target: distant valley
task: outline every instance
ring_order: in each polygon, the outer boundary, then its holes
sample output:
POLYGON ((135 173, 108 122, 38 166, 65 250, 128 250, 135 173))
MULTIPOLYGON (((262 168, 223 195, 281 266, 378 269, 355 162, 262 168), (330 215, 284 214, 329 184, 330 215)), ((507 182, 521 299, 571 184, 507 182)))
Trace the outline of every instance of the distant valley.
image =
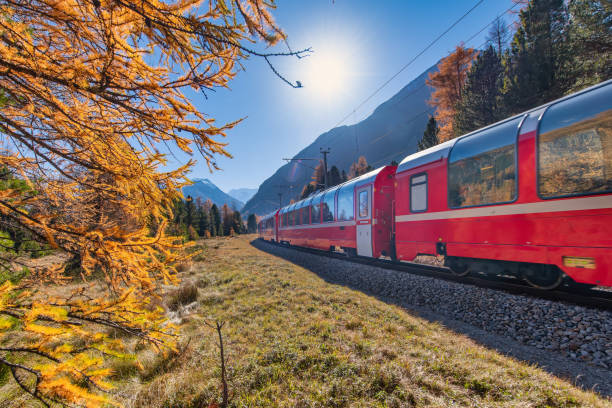
MULTIPOLYGON (((184 186, 182 192, 185 197, 190 196, 194 199, 199 198, 203 201, 209 200, 221 208, 225 203, 231 208, 235 210, 240 210, 244 207, 244 202, 229 194, 224 192, 208 179, 204 178, 205 179, 193 179, 193 184, 189 186, 184 186)), ((252 190, 254 189, 239 189, 231 191, 252 190)))

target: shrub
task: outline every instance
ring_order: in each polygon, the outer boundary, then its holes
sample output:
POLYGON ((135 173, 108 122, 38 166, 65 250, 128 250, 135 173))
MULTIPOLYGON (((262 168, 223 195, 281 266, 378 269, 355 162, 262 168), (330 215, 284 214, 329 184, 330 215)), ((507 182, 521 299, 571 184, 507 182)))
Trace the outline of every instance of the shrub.
POLYGON ((180 305, 185 305, 197 301, 198 290, 196 286, 190 282, 180 286, 180 287, 171 294, 167 303, 168 307, 172 310, 177 310, 180 305))

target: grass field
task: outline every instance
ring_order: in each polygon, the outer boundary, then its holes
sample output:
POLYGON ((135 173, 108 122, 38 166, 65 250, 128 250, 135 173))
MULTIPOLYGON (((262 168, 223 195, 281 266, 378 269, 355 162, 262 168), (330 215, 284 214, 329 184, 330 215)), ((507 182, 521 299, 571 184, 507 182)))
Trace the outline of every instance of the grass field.
MULTIPOLYGON (((175 355, 160 356, 134 345, 139 360, 115 361, 115 396, 125 407, 217 407, 221 400, 219 351, 217 347, 217 333, 203 322, 224 321, 223 335, 226 350, 228 383, 231 407, 417 407, 475 406, 538 407, 610 406, 610 402, 573 386, 540 370, 479 346, 468 338, 414 316, 400 308, 347 288, 328 284, 311 272, 252 247, 249 243, 255 236, 242 236, 236 238, 214 239, 200 242, 204 252, 183 273, 183 288, 179 291, 170 289, 165 303, 179 310, 171 314, 174 320, 182 322, 181 351, 175 355)), ((0 390, 1 406, 20 406, 14 386, 8 382, 0 390)))

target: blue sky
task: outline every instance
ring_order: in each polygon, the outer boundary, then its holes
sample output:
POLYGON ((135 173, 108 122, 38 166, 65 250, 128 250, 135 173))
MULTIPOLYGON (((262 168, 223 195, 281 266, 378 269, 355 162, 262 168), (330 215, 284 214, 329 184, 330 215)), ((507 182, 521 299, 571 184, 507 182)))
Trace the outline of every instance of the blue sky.
MULTIPOLYGON (((305 88, 293 89, 276 77, 262 58, 253 57, 243 63, 245 70, 238 73, 229 90, 223 89, 208 93, 208 99, 197 93, 188 93, 199 110, 216 119, 218 124, 245 117, 244 121, 228 133, 225 141, 233 159, 219 158, 218 163, 222 170, 210 173, 202 157, 194 156, 198 163, 193 169, 190 178, 209 178, 224 191, 244 187, 255 188, 284 164, 282 158, 291 157, 350 114, 344 125, 355 123, 364 119, 380 104, 392 96, 413 79, 448 53, 462 41, 469 39, 497 16, 513 5, 512 0, 485 0, 468 16, 357 111, 352 111, 383 83, 396 73, 428 44, 475 4, 477 0, 449 0, 427 1, 392 0, 376 2, 361 0, 277 0, 276 21, 285 32, 293 49, 312 47, 314 55, 303 59, 284 57, 274 59, 275 66, 288 79, 301 81, 305 88), (326 71, 333 73, 326 76, 320 74, 326 71)), ((484 43, 488 28, 465 44, 476 47, 484 43)), ((169 157, 171 167, 186 162, 188 155, 169 157)), ((504 17, 507 25, 517 16, 507 13, 504 17)), ((283 51, 286 47, 279 45, 267 51, 283 51)), ((333 151, 329 161, 333 164, 333 151)), ((262 50, 261 44, 255 48, 262 50)))

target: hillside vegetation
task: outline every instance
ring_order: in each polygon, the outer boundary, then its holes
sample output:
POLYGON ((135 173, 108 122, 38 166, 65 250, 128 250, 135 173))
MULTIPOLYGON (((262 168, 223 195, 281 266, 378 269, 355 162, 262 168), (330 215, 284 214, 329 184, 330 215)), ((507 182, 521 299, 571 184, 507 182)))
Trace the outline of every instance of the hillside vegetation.
MULTIPOLYGON (((223 336, 226 350, 230 406, 237 407, 325 407, 471 406, 538 407, 609 406, 609 402, 592 393, 583 391, 535 367, 521 363, 478 345, 468 338, 417 317, 407 311, 345 287, 329 284, 310 271, 257 249, 249 243, 256 237, 243 235, 235 238, 219 238, 198 242, 203 251, 191 265, 184 265, 182 289, 168 287, 163 304, 173 321, 182 324, 179 352, 158 356, 134 343, 130 344, 138 360, 115 360, 113 364, 114 395, 127 407, 214 407, 221 402, 220 365, 217 333, 203 322, 224 321, 223 336)), ((0 390, 0 407, 20 407, 25 400, 15 399, 16 385, 7 382, 0 390)))

